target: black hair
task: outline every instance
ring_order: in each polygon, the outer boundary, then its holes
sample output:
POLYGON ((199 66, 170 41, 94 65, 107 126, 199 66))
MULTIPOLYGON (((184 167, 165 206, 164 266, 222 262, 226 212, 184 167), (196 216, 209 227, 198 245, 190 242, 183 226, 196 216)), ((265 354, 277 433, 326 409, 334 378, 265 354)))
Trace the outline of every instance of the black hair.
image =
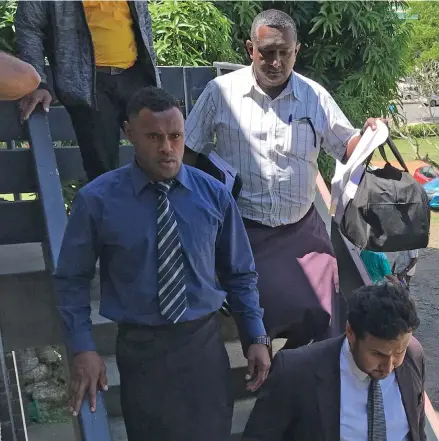
POLYGON ((372 285, 363 287, 353 292, 352 296, 347 300, 348 312, 348 321, 357 338, 362 339, 368 334, 384 340, 395 340, 399 336, 413 331, 417 329, 420 323, 414 302, 410 297, 408 291, 401 285, 395 285, 390 283, 386 283, 381 285, 372 285))
POLYGON ((164 89, 151 86, 148 86, 137 91, 131 98, 128 103, 126 112, 128 119, 133 116, 137 116, 142 109, 148 109, 154 112, 162 112, 170 109, 174 107, 180 108, 178 102, 175 97, 164 89))
POLYGON ((291 28, 293 31, 295 41, 297 41, 297 29, 295 21, 289 15, 282 11, 274 9, 271 9, 260 12, 253 21, 251 29, 251 38, 254 42, 257 38, 257 31, 260 26, 264 26, 273 27, 277 29, 287 28, 291 28))

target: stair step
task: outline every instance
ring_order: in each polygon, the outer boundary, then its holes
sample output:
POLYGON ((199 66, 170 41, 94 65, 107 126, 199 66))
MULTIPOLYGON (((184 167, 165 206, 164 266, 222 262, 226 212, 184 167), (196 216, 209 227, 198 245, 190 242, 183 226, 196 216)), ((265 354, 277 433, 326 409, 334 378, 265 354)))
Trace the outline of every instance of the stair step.
MULTIPOLYGON (((232 433, 229 441, 239 440, 244 429, 255 402, 255 398, 249 398, 244 400, 236 401, 234 405, 234 411, 232 423, 232 433)), ((122 417, 118 417, 109 419, 110 427, 113 441, 126 441, 127 437, 124 422, 122 417)))

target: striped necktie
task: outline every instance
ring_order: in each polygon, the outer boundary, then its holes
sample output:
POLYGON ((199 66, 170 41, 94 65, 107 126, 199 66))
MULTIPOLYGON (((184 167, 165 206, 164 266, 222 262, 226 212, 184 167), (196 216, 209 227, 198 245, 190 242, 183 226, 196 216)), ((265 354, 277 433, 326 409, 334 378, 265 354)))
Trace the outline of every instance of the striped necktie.
POLYGON ((368 428, 368 441, 387 441, 386 424, 382 393, 379 381, 375 379, 371 379, 368 394, 367 408, 368 428))
POLYGON ((181 244, 174 212, 170 204, 168 197, 168 193, 175 181, 167 181, 165 182, 157 182, 154 186, 158 193, 157 218, 158 281, 158 295, 161 314, 168 320, 174 323, 178 322, 181 318, 186 310, 186 294, 185 275, 181 244))

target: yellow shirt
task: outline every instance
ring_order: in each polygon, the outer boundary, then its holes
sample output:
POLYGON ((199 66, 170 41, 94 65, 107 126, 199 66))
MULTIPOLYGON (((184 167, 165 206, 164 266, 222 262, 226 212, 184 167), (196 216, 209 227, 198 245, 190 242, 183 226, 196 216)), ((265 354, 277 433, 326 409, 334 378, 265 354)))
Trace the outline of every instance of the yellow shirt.
POLYGON ((91 33, 94 49, 96 66, 111 66, 123 68, 129 68, 134 64, 137 58, 137 49, 133 27, 133 22, 127 1, 104 1, 84 0, 83 3, 87 22, 91 33))

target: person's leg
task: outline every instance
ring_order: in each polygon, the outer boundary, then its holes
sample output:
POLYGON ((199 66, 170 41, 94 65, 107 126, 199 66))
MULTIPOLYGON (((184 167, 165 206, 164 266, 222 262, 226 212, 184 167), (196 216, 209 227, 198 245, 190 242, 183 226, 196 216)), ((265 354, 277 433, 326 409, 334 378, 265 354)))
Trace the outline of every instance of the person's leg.
POLYGON ((117 347, 117 358, 121 382, 121 404, 129 441, 224 441, 229 440, 233 408, 230 365, 215 317, 198 329, 183 329, 181 334, 172 332, 164 336, 158 327, 156 331, 147 330, 119 332, 117 347))
POLYGON ((79 106, 72 106, 66 108, 70 115, 73 127, 75 131, 83 162, 83 166, 89 181, 91 181, 100 175, 117 167, 118 165, 118 155, 120 132, 118 117, 118 110, 111 98, 111 79, 104 74, 97 74, 96 92, 97 104, 97 109, 79 106))
POLYGON ((135 92, 147 86, 151 85, 147 79, 140 63, 136 63, 133 67, 129 68, 117 77, 117 94, 119 114, 118 115, 120 125, 123 130, 123 123, 126 119, 126 108, 129 101, 135 92))
POLYGON ((408 290, 410 289, 410 285, 411 277, 412 276, 406 275, 405 279, 406 283, 406 286, 408 290))

